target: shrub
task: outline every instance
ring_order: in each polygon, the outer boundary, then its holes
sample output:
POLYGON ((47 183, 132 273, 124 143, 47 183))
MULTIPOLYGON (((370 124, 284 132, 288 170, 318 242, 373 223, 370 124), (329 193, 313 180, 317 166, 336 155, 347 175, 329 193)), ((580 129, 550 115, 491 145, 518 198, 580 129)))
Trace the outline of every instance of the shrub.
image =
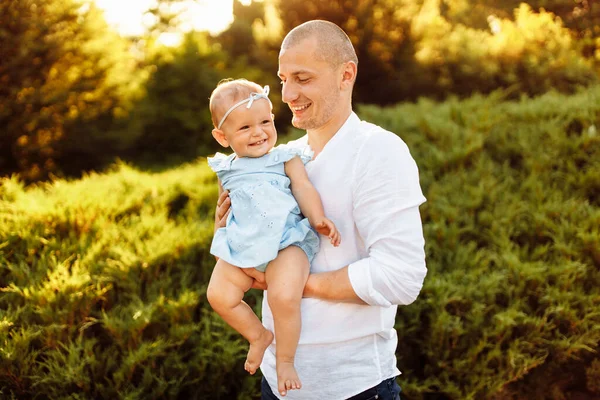
MULTIPOLYGON (((399 334, 398 356, 404 399, 485 399, 570 398, 574 393, 596 395, 598 371, 600 260, 600 86, 569 97, 552 93, 533 99, 505 101, 501 92, 438 104, 427 100, 384 109, 371 106, 359 107, 360 116, 398 133, 407 143, 420 168, 422 185, 428 201, 422 208, 429 273, 417 302, 399 310, 396 324, 399 334)), ((214 175, 201 160, 161 173, 143 173, 120 163, 104 174, 91 174, 77 181, 58 180, 25 188, 15 177, 0 181, 0 394, 4 398, 171 398, 250 399, 259 397, 259 376, 249 377, 242 368, 247 343, 210 310, 204 295, 214 259, 208 254, 217 189, 214 175)), ((259 312, 260 293, 251 292, 247 300, 259 312)))
POLYGON ((207 252, 212 234, 213 208, 217 192, 214 175, 206 165, 192 164, 151 176, 121 164, 105 175, 92 174, 79 181, 57 181, 25 189, 16 179, 4 179, 1 186, 0 269, 0 398, 36 398, 43 393, 49 398, 119 398, 140 399, 163 398, 231 398, 233 394, 244 391, 251 394, 256 390, 247 379, 242 364, 247 344, 211 311, 205 298, 206 285, 214 260, 207 252))
POLYGON ((402 105, 384 110, 374 107, 360 107, 361 116, 394 131, 406 141, 420 168, 422 186, 428 201, 422 208, 426 241, 428 273, 423 291, 415 304, 400 309, 397 320, 400 342, 397 354, 408 399, 421 399, 435 394, 440 398, 463 399, 557 398, 556 393, 586 392, 586 367, 591 378, 597 368, 589 366, 600 341, 598 302, 600 291, 600 137, 597 132, 600 121, 600 88, 596 87, 568 98, 554 93, 537 98, 506 102, 499 91, 490 97, 476 96, 464 101, 450 100, 440 105, 424 100, 416 105, 402 105))

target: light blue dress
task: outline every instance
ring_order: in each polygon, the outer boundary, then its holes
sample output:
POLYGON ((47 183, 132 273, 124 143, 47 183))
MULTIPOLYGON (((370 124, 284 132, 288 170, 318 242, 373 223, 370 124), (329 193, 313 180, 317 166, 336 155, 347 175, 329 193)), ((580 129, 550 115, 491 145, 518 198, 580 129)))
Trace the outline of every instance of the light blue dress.
POLYGON ((305 164, 312 158, 312 154, 308 148, 302 149, 281 145, 274 148, 267 154, 258 158, 238 157, 234 154, 227 156, 220 153, 208 158, 208 164, 217 174, 224 189, 228 190, 231 201, 231 210, 226 223, 226 227, 218 229, 213 239, 210 253, 240 268, 256 268, 261 271, 265 270, 268 263, 277 257, 279 251, 294 244, 304 250, 310 263, 319 249, 319 237, 310 225, 308 219, 303 217, 290 189, 290 180, 285 173, 283 164, 298 155, 305 164))

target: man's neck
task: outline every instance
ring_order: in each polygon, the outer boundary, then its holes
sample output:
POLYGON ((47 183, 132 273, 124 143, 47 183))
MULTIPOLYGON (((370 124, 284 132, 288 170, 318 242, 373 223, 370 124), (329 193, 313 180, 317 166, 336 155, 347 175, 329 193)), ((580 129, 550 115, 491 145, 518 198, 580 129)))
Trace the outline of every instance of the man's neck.
POLYGON ((321 127, 316 129, 307 130, 308 142, 314 154, 315 159, 322 150, 329 141, 339 130, 345 123, 352 112, 351 106, 329 121, 321 127))

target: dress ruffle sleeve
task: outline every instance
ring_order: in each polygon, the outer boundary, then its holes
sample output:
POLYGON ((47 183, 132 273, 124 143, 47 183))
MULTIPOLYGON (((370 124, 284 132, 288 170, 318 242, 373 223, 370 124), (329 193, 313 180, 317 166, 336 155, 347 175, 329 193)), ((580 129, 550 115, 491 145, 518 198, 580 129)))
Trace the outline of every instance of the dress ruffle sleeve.
POLYGON ((270 166, 275 165, 279 163, 284 163, 288 161, 297 156, 302 160, 303 164, 305 164, 312 160, 314 152, 308 146, 304 147, 293 147, 286 145, 281 145, 274 148, 269 154, 269 160, 267 161, 266 166, 270 166))
POLYGON ((235 157, 235 153, 228 156, 222 153, 216 153, 214 157, 208 157, 207 160, 209 166, 214 172, 218 173, 222 171, 226 171, 231 169, 231 163, 235 157))

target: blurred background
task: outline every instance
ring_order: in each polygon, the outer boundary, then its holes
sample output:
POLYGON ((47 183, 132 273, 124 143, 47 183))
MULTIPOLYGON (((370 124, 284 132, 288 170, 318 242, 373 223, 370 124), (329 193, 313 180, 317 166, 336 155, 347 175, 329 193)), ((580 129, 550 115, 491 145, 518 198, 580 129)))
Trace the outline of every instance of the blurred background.
MULTIPOLYGON (((0 0, 0 399, 260 399, 260 376, 243 371, 248 343, 213 312, 205 297, 214 262, 210 249, 218 184, 204 157, 220 149, 211 136, 208 97, 220 79, 241 76, 270 86, 281 143, 301 133, 289 125, 291 117, 281 99, 276 71, 279 46, 286 31, 307 20, 321 18, 336 22, 350 35, 360 59, 353 99, 358 116, 397 134, 406 143, 419 167, 420 183, 428 202, 421 205, 428 273, 418 300, 397 312, 399 382, 406 400, 596 400, 600 398, 600 21, 600 3, 590 0, 322 0, 223 1, 219 0, 0 0)), ((250 290, 244 299, 260 315, 262 292, 250 290)))
MULTIPOLYGON (((210 136, 211 127, 207 105, 210 92, 221 78, 241 76, 278 89, 277 57, 280 40, 292 27, 311 19, 327 19, 338 24, 351 36, 360 60, 354 103, 385 106, 426 97, 442 100, 450 96, 462 97, 504 89, 508 98, 537 95, 553 90, 569 93, 598 81, 600 58, 600 5, 590 0, 540 0, 525 2, 509 0, 275 0, 253 1, 194 0, 2 0, 0 4, 0 175, 16 174, 28 182, 57 177, 80 176, 83 171, 101 170, 118 158, 145 168, 159 168, 191 160, 219 149, 210 136)), ((284 135, 289 129, 290 115, 277 90, 272 90, 278 129, 284 135)))

